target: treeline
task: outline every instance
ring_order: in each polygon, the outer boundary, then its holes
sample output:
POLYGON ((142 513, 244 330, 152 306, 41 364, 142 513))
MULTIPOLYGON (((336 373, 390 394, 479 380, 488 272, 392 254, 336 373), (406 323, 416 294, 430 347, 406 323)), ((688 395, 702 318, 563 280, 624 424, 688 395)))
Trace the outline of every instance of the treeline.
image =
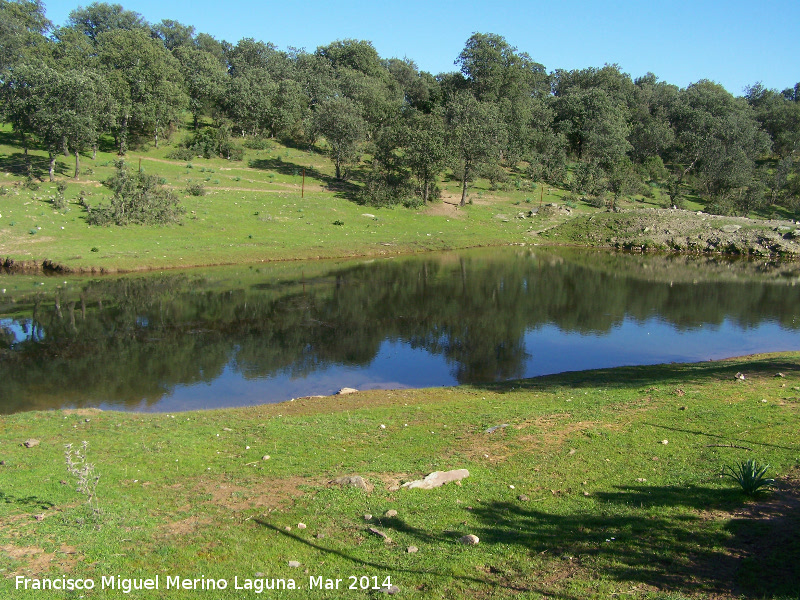
POLYGON ((151 25, 140 15, 115 4, 96 3, 73 10, 63 28, 50 23, 40 0, 0 0, 0 77, 2 84, 1 118, 12 124, 25 151, 34 142, 49 153, 51 179, 57 154, 73 153, 77 178, 80 155, 96 148, 101 135, 111 136, 120 155, 133 144, 159 141, 173 133, 187 110, 192 116, 193 130, 172 154, 177 159, 216 155, 235 160, 243 158, 242 135, 255 148, 267 137, 306 147, 325 140, 338 179, 360 178, 359 200, 373 205, 427 201, 438 194, 437 182, 445 171, 462 183, 461 203, 465 203, 470 182, 485 176, 494 187, 542 182, 566 188, 598 205, 632 195, 652 196, 655 187, 675 206, 688 194, 702 195, 711 211, 744 214, 773 206, 800 208, 800 179, 797 158, 800 147, 800 83, 779 92, 756 83, 737 98, 713 81, 702 80, 681 89, 650 74, 634 79, 614 65, 586 69, 549 71, 498 34, 473 34, 456 60, 459 71, 434 75, 419 70, 411 59, 382 59, 369 41, 339 40, 310 52, 294 49, 280 50, 271 44, 246 38, 233 45, 170 19, 151 25), (356 173, 354 167, 365 153, 371 159, 356 173))

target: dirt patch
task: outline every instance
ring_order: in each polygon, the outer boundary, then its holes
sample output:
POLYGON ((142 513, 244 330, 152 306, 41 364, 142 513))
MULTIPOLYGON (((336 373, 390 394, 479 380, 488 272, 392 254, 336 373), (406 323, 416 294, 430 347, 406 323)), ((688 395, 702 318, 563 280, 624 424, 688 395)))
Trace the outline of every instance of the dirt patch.
POLYGON ((230 510, 237 511, 258 508, 276 509, 303 495, 300 485, 308 486, 323 485, 324 482, 300 477, 292 477, 290 478, 259 481, 257 485, 245 486, 209 481, 200 484, 200 491, 211 496, 208 502, 230 510))
POLYGON ((449 200, 439 202, 435 202, 427 206, 424 211, 424 215, 435 216, 443 216, 456 219, 465 219, 466 214, 459 206, 458 201, 449 200))
POLYGON ((166 534, 170 536, 181 537, 189 534, 196 530, 200 526, 211 524, 211 519, 201 519, 195 516, 172 523, 168 523, 165 527, 166 534))
POLYGON ((70 572, 79 559, 76 547, 62 545, 57 552, 46 552, 41 548, 33 546, 25 546, 3 545, 0 549, 9 558, 20 563, 15 570, 9 572, 9 576, 24 574, 28 576, 36 576, 51 570, 55 567, 62 572, 70 572))

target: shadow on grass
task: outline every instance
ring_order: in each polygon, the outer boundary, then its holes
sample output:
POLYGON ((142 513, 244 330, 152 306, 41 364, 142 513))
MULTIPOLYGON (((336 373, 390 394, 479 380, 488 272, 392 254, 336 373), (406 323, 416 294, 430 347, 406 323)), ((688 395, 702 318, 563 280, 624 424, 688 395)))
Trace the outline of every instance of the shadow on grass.
MULTIPOLYGON (((18 152, 6 156, 0 157, 0 171, 8 172, 18 176, 27 176, 28 174, 26 159, 25 154, 18 152)), ((42 180, 48 176, 49 166, 49 160, 47 157, 33 154, 29 154, 28 157, 31 167, 31 176, 42 180)), ((69 173, 69 167, 58 159, 55 166, 55 173, 63 175, 69 173)))
POLYGON ((56 506, 53 503, 39 498, 35 496, 19 497, 8 495, 0 489, 0 502, 7 504, 17 505, 23 507, 30 507, 38 509, 48 509, 56 506))
POLYGON ((276 526, 261 518, 257 518, 253 520, 263 527, 269 529, 285 538, 327 554, 337 556, 360 566, 373 567, 384 573, 407 573, 441 577, 449 580, 456 579, 476 584, 496 585, 496 583, 482 578, 456 575, 452 573, 447 573, 428 570, 421 570, 398 568, 396 564, 386 564, 362 559, 337 549, 329 548, 294 534, 276 526))
POLYGON ((334 177, 327 175, 312 167, 308 167, 284 160, 279 157, 275 158, 264 158, 254 159, 249 161, 249 166, 254 169, 274 171, 286 176, 290 176, 301 177, 304 169, 306 176, 323 182, 328 190, 334 192, 336 196, 355 202, 357 192, 360 187, 346 180, 338 180, 334 177))
MULTIPOLYGON (((481 544, 516 547, 532 556, 549 556, 560 565, 566 561, 574 568, 564 570, 563 579, 574 577, 576 569, 588 569, 590 578, 598 575, 618 581, 686 594, 738 594, 744 598, 763 598, 772 593, 783 594, 796 593, 800 588, 797 502, 790 514, 781 513, 781 517, 766 524, 747 519, 724 522, 728 513, 742 509, 742 497, 737 491, 697 487, 641 487, 621 487, 615 491, 593 494, 601 503, 594 511, 569 514, 555 514, 530 508, 530 503, 490 502, 474 507, 470 512, 480 523, 469 531, 479 536, 481 544), (671 515, 643 509, 684 507, 698 512, 681 511, 671 515), (787 530, 782 544, 775 543, 775 530, 787 530), (719 517, 709 513, 712 509, 725 511, 719 517), (748 552, 747 545, 759 551, 748 552)), ((382 521, 388 529, 415 537, 422 543, 433 544, 455 541, 463 532, 434 533, 413 527, 401 519, 393 518, 382 521)), ((559 587, 558 566, 548 567, 550 584, 559 587)), ((541 590, 550 595, 553 590, 541 590)))
POLYGON ((774 378, 778 372, 787 373, 800 371, 800 361, 787 356, 770 356, 762 358, 747 359, 737 359, 709 362, 651 365, 569 372, 530 379, 503 382, 482 386, 487 389, 501 393, 516 390, 542 390, 558 386, 567 386, 575 388, 600 386, 618 389, 657 386, 687 385, 689 383, 729 381, 734 384, 736 372, 745 372, 748 379, 763 377, 774 378))

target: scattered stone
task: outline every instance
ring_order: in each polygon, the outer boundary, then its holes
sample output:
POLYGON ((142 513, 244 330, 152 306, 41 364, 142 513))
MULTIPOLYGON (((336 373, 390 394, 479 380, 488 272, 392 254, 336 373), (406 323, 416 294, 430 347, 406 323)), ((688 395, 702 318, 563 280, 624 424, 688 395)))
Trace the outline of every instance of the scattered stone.
POLYGON ((524 494, 520 494, 518 497, 518 500, 525 502, 529 501, 529 497, 528 496, 524 494))
POLYGON ((256 578, 263 578, 266 576, 265 574, 261 572, 258 572, 254 574, 255 579, 256 578))
POLYGON ((636 481, 640 483, 643 483, 647 481, 645 478, 637 478, 636 481))
POLYGON ((684 411, 688 409, 688 407, 686 406, 681 406, 679 409, 679 410, 684 411))
POLYGON ((386 517, 390 518, 395 517, 399 514, 398 513, 396 510, 392 509, 386 511, 385 516, 386 517))
POLYGON ((373 515, 368 513, 366 514, 364 514, 363 517, 365 521, 370 521, 373 517, 373 515))
POLYGON ((573 455, 577 452, 577 450, 573 448, 569 450, 568 455, 572 456, 573 455))
POLYGON ((297 561, 291 560, 293 561, 288 561, 288 566, 292 568, 296 568, 300 567, 301 563, 297 561))
POLYGON ((780 372, 776 374, 776 377, 785 378, 785 374, 784 374, 780 372))
POLYGON ((428 475, 423 479, 404 483, 402 487, 410 489, 418 488, 419 489, 431 489, 440 487, 445 484, 451 482, 458 482, 462 479, 469 477, 469 471, 466 469, 459 469, 443 472, 437 471, 428 475))
POLYGON ((386 544, 391 543, 391 538, 384 532, 372 527, 369 527, 368 530, 372 534, 382 538, 386 544))
POLYGON ((358 390, 354 388, 344 387, 337 392, 338 395, 346 395, 358 392, 358 390))
POLYGON ((513 485, 509 485, 509 488, 513 490, 514 488, 515 490, 515 486, 512 484, 513 485))
POLYGON ((223 431, 230 432, 234 431, 231 428, 225 427, 224 426, 223 431))
POLYGON ((306 524, 305 524, 301 522, 297 524, 297 528, 302 530, 307 528, 306 524))
POLYGON ((5 460, 0 460, 0 466, 5 466, 6 464, 5 460))
POLYGON ((416 553, 418 552, 418 548, 415 546, 409 546, 407 549, 407 553, 416 553))
POLYGON ((583 494, 586 497, 590 496, 590 493, 588 491, 584 491, 583 494))
POLYGON ((88 419, 87 417, 85 420, 86 423, 89 423, 90 421, 89 417, 88 419))
POLYGON ((324 539, 325 535, 324 533, 318 533, 317 535, 316 533, 316 538, 319 539, 324 539))
POLYGON ((745 380, 745 376, 743 373, 737 372, 735 376, 736 379, 741 380, 745 380))
POLYGON ((270 455, 264 455, 263 457, 262 455, 262 460, 265 461, 270 459, 270 455))
POLYGON ((726 224, 728 225, 724 225, 720 228, 723 232, 728 233, 734 233, 741 229, 741 226, 736 224, 726 224))
POLYGON ((390 595, 395 595, 399 593, 400 589, 397 585, 393 585, 387 588, 382 588, 382 592, 387 594, 390 595))
POLYGON ((285 525, 284 530, 288 532, 289 531, 291 531, 291 526, 286 526, 285 525))
POLYGON ((661 444, 666 445, 668 444, 668 440, 666 439, 665 439, 661 441, 661 444))
POLYGON ((459 540, 461 544, 468 545, 475 545, 479 544, 479 539, 477 535, 469 534, 464 536, 459 540))
POLYGON ((357 475, 353 475, 349 476, 344 476, 336 478, 329 483, 345 486, 356 487, 364 490, 368 492, 373 492, 374 486, 362 477, 357 475))
POLYGON ((40 441, 36 439, 31 438, 31 439, 26 440, 23 444, 26 448, 31 448, 39 445, 40 441))

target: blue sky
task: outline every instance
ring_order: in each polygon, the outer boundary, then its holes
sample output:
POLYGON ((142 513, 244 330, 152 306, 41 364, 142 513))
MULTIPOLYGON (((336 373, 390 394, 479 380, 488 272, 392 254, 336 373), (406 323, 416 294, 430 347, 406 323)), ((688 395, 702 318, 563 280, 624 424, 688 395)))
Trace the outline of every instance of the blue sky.
MULTIPOLYGON (((454 61, 473 32, 496 33, 550 70, 600 67, 607 63, 616 63, 633 78, 653 71, 661 80, 683 87, 701 79, 712 79, 739 96, 744 87, 760 81, 768 88, 784 89, 800 81, 800 0, 730 0, 589 2, 576 0, 497 1, 409 0, 400 2, 310 0, 303 2, 265 0, 258 2, 195 0, 112 0, 156 23, 171 18, 232 43, 247 37, 272 43, 282 50, 290 46, 312 50, 338 39, 352 38, 370 40, 383 58, 409 57, 421 68, 434 74, 455 70, 454 61)), ((62 26, 71 10, 88 1, 45 0, 48 18, 62 26)))

